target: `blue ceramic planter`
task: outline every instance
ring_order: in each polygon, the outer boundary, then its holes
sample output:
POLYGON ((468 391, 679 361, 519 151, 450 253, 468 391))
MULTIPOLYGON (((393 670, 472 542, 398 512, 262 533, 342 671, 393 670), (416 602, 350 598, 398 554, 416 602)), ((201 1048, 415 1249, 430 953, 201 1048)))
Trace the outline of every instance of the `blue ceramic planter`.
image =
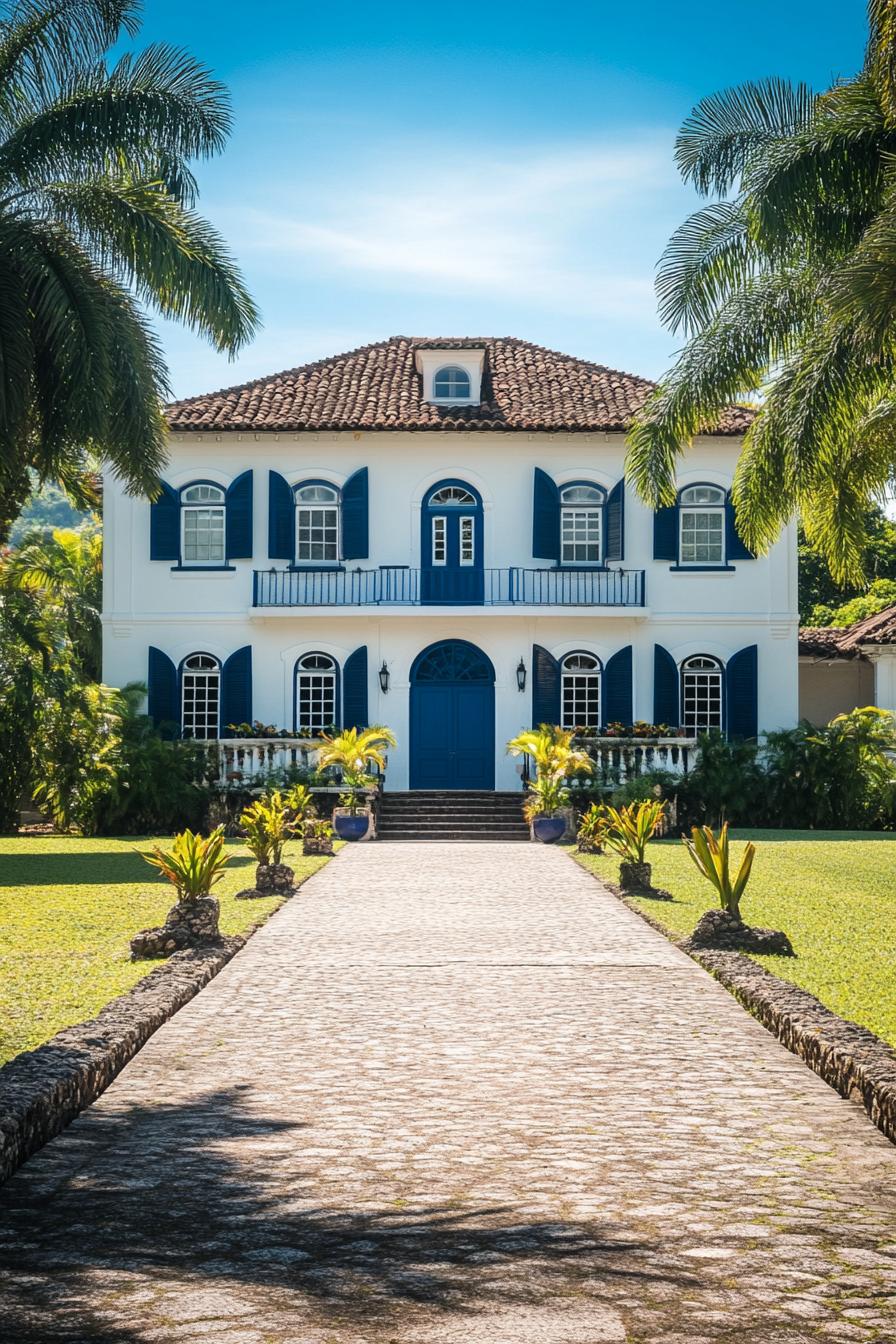
POLYGON ((536 839, 543 843, 554 843, 562 837, 566 828, 566 822, 564 817, 543 817, 533 819, 533 831, 536 839))
POLYGON ((337 813, 333 819, 334 830, 339 838, 346 841, 358 841, 367 833, 369 818, 366 814, 354 815, 337 813))

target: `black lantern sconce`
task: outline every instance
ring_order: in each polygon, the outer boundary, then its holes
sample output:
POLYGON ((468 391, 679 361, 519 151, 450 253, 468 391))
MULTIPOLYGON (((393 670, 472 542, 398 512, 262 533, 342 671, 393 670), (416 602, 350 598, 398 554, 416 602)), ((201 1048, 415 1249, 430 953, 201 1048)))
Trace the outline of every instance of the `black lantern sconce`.
POLYGON ((516 669, 516 676, 518 689, 521 693, 525 691, 527 678, 527 670, 522 656, 516 669))
POLYGON ((380 688, 383 693, 387 693, 389 689, 390 674, 385 659, 378 673, 380 688))

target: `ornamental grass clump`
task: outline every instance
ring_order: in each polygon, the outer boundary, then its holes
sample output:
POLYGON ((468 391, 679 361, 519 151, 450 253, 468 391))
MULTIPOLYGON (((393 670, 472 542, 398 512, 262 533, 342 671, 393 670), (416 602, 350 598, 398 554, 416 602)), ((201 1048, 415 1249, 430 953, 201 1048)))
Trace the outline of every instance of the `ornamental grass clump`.
POLYGON ((750 877, 756 848, 752 842, 747 842, 737 873, 732 877, 730 865, 729 838, 729 824, 725 821, 717 839, 711 827, 692 827, 691 838, 681 837, 698 871, 713 885, 719 896, 721 908, 740 922, 740 902, 750 877))
POLYGON ((652 868, 646 861, 646 846, 656 833, 665 816, 665 803, 655 799, 617 808, 605 806, 601 831, 603 844, 621 858, 619 874, 620 886, 625 890, 651 890, 652 868))

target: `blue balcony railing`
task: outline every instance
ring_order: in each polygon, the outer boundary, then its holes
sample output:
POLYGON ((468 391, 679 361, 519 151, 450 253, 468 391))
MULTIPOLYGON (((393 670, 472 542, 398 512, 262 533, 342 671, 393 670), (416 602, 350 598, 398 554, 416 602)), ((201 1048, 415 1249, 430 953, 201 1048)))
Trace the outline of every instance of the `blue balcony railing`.
POLYGON ((434 568, 428 569, 382 566, 377 569, 320 571, 272 570, 254 571, 253 600, 254 607, 332 607, 385 605, 437 605, 642 607, 645 600, 644 570, 596 570, 504 568, 483 570, 434 568))

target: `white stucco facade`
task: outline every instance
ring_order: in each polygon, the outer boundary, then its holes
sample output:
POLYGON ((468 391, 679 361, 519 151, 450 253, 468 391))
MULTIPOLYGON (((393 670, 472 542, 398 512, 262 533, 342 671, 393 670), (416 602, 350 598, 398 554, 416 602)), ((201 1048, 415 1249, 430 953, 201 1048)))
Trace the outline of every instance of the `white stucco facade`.
MULTIPOLYGON (((294 728, 296 659, 311 651, 329 654, 340 667, 359 645, 367 648, 368 721, 392 726, 400 743, 390 759, 389 788, 409 787, 409 687, 414 658, 437 641, 461 639, 480 648, 494 666, 494 786, 512 789, 518 782, 516 763, 505 756, 504 743, 532 722, 532 649, 539 645, 557 659, 576 649, 594 653, 603 667, 621 648, 631 646, 631 719, 654 719, 654 647, 660 644, 677 663, 700 653, 724 663, 739 650, 756 645, 759 731, 791 726, 798 718, 796 533, 789 527, 767 556, 733 562, 723 569, 691 571, 654 558, 653 514, 625 487, 623 556, 605 568, 643 572, 643 605, 568 605, 550 601, 445 605, 375 602, 346 605, 254 606, 254 573, 288 568, 287 561, 269 559, 269 471, 277 472, 291 487, 305 480, 331 483, 340 490, 355 471, 368 468, 369 551, 364 559, 343 561, 344 571, 421 566, 421 510, 432 486, 447 479, 466 482, 480 497, 482 561, 486 573, 549 568, 533 551, 533 475, 537 467, 557 483, 591 481, 609 493, 623 476, 623 434, 486 432, 362 432, 190 433, 172 434, 165 480, 174 492, 196 480, 227 487, 248 470, 253 472, 251 558, 233 559, 225 569, 195 571, 150 556, 150 503, 127 495, 112 476, 105 477, 104 678, 114 686, 147 679, 148 648, 161 649, 176 667, 200 650, 223 663, 236 649, 251 646, 251 717, 287 729, 294 728), (527 669, 527 689, 518 690, 517 671, 521 658, 527 669), (384 663, 389 671, 389 691, 381 691, 378 671, 384 663)), ((681 462, 678 484, 709 483, 729 489, 739 449, 738 438, 701 438, 681 462)))

